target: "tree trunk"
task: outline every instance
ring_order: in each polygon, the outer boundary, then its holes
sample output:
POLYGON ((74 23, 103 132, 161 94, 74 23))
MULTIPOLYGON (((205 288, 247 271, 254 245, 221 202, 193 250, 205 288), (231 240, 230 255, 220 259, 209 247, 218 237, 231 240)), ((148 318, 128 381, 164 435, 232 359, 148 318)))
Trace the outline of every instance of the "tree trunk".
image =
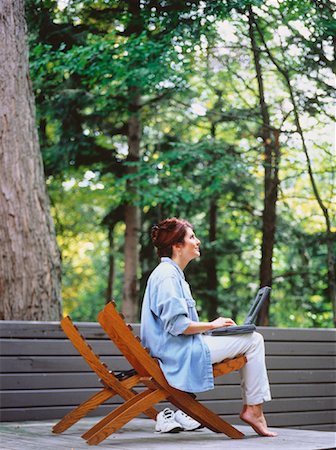
MULTIPOLYGON (((125 223, 126 227, 124 249, 124 263, 125 261, 122 311, 127 321, 134 322, 138 320, 139 298, 139 286, 137 270, 139 266, 139 250, 140 214, 140 209, 136 204, 136 191, 131 181, 132 180, 128 180, 127 185, 127 192, 132 199, 125 205, 125 223)), ((140 153, 141 127, 138 115, 139 111, 140 97, 137 88, 130 88, 130 117, 128 121, 128 162, 138 162, 140 153)), ((137 173, 137 168, 133 166, 128 166, 126 170, 129 175, 137 173)))
MULTIPOLYGON (((218 309, 218 287, 217 264, 216 250, 210 245, 209 253, 206 262, 206 271, 207 275, 206 288, 208 292, 207 307, 207 313, 209 321, 213 320, 218 317, 217 311, 218 309)), ((218 208, 217 203, 217 198, 213 198, 210 203, 209 214, 209 243, 211 244, 216 241, 217 237, 217 212, 218 208)))
POLYGON ((108 257, 109 267, 108 280, 106 292, 106 303, 110 302, 113 298, 113 291, 115 275, 115 268, 114 247, 114 227, 110 226, 108 230, 108 236, 109 248, 108 257))
POLYGON ((113 294, 115 277, 115 260, 114 253, 115 255, 114 234, 115 228, 118 222, 124 222, 124 205, 119 205, 118 207, 111 210, 104 218, 102 222, 103 225, 107 226, 108 234, 108 245, 109 243, 108 256, 109 270, 108 274, 106 294, 106 303, 110 302, 113 298, 113 294))
POLYGON ((0 124, 0 206, 1 210, 0 221, 0 246, 1 250, 0 265, 0 320, 59 320, 61 316, 61 268, 60 255, 56 241, 54 228, 50 213, 50 206, 45 184, 42 162, 35 123, 35 110, 34 99, 29 78, 28 53, 23 0, 2 0, 0 4, 0 124))
MULTIPOLYGON (((264 182, 264 203, 262 221, 262 234, 261 259, 259 273, 260 286, 272 286, 272 259, 275 240, 276 220, 276 206, 278 195, 278 187, 279 183, 278 172, 280 156, 279 141, 279 131, 273 129, 270 123, 270 119, 267 104, 265 100, 264 85, 260 60, 260 52, 254 35, 255 19, 251 5, 249 8, 249 33, 258 83, 260 107, 263 124, 262 129, 262 135, 264 146, 264 169, 265 173, 264 182)), ((270 297, 261 309, 258 318, 258 324, 265 326, 269 325, 269 315, 270 297)))
MULTIPOLYGON (((208 239, 210 246, 208 251, 205 257, 206 283, 205 287, 206 291, 207 315, 209 321, 216 319, 218 316, 218 287, 217 264, 216 248, 212 245, 217 239, 217 223, 218 203, 218 199, 215 194, 210 200, 209 211, 209 224, 208 239)), ((218 98, 214 106, 214 110, 220 111, 222 106, 221 98, 222 92, 217 92, 218 98)), ((211 121, 211 137, 214 141, 216 137, 216 123, 211 121)))

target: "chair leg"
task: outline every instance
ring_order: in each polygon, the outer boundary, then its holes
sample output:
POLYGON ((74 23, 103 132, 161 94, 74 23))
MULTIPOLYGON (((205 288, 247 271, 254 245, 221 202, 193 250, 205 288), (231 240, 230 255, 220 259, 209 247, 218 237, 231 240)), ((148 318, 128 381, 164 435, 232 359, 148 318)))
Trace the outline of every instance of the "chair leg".
MULTIPOLYGON (((126 396, 124 392, 117 392, 117 387, 116 389, 116 393, 120 395, 126 401, 139 394, 133 389, 132 388, 140 382, 141 382, 141 378, 139 375, 135 375, 131 377, 121 381, 120 383, 126 388, 129 389, 129 393, 128 391, 126 396)), ((153 408, 150 408, 144 411, 145 416, 146 415, 151 419, 156 420, 157 415, 158 411, 153 408)))
POLYGON ((104 389, 95 394, 94 395, 67 414, 53 427, 52 432, 58 434, 63 432, 69 428, 74 424, 84 417, 91 411, 95 409, 100 405, 116 394, 112 389, 104 388, 104 389))
POLYGON ((86 438, 89 445, 97 445, 113 433, 120 429, 124 425, 137 416, 160 401, 166 399, 168 394, 161 390, 146 390, 139 394, 135 397, 121 405, 113 411, 97 424, 82 436, 85 440, 86 438))
POLYGON ((180 391, 178 395, 170 396, 169 395, 168 400, 177 407, 182 410, 189 415, 206 427, 215 432, 220 433, 224 433, 229 437, 235 439, 240 439, 244 437, 244 434, 218 416, 218 415, 213 412, 187 394, 180 391))

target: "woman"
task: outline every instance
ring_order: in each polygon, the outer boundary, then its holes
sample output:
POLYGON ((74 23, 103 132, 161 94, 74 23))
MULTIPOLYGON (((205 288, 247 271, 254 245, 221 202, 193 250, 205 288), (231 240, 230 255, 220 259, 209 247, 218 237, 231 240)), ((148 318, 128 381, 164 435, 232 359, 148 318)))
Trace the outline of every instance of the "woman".
MULTIPOLYGON (((195 235, 192 225, 185 220, 170 217, 152 228, 151 237, 161 261, 149 277, 143 301, 141 321, 141 337, 143 345, 149 348, 152 356, 157 358, 169 384, 178 389, 188 392, 200 392, 214 389, 214 384, 212 364, 244 353, 247 358, 247 364, 240 370, 243 405, 240 418, 251 426, 261 436, 277 436, 269 430, 263 412, 262 403, 271 400, 269 384, 266 369, 263 337, 258 333, 229 336, 213 336, 204 334, 218 328, 235 324, 232 319, 220 317, 211 322, 199 322, 195 304, 188 284, 185 280, 183 271, 190 261, 200 256, 200 242, 195 235)), ((178 427, 186 429, 196 429, 200 424, 179 411, 176 415, 168 409, 158 415, 156 430, 161 431, 178 431, 178 427)))

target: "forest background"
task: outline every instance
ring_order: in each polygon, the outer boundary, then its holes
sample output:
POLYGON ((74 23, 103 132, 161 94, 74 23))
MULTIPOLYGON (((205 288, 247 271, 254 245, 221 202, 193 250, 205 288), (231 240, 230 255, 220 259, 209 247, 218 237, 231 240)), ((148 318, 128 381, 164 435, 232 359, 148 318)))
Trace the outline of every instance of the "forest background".
POLYGON ((305 0, 229 1, 179 1, 27 0, 26 17, 29 31, 30 71, 35 97, 39 138, 52 214, 62 258, 62 301, 64 314, 70 314, 74 320, 94 321, 105 302, 114 297, 129 320, 138 322, 140 303, 147 277, 158 261, 149 239, 151 226, 167 216, 180 216, 190 221, 202 243, 202 256, 185 270, 202 319, 223 315, 241 321, 259 285, 272 285, 271 301, 259 318, 260 324, 284 327, 332 327, 335 318, 336 160, 333 145, 333 99, 335 36, 335 23, 332 19, 334 2, 305 0))

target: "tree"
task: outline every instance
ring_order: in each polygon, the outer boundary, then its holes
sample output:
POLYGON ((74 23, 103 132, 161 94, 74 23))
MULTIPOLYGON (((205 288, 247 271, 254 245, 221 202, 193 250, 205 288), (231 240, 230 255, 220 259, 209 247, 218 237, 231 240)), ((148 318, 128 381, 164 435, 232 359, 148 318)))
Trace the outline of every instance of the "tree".
MULTIPOLYGON (((258 33, 268 56, 282 77, 289 94, 292 105, 292 113, 296 130, 300 137, 301 142, 306 161, 309 178, 315 198, 322 212, 325 221, 326 231, 326 237, 328 277, 328 289, 330 300, 333 306, 334 324, 336 324, 336 272, 334 240, 334 234, 332 230, 331 214, 326 201, 324 201, 315 177, 311 160, 303 129, 301 117, 305 111, 300 108, 300 101, 304 104, 309 104, 309 98, 304 102, 302 102, 303 95, 299 96, 296 92, 295 85, 293 81, 294 76, 293 69, 288 66, 285 56, 285 49, 282 47, 282 60, 276 57, 269 47, 267 43, 263 32, 256 22, 255 23, 258 33)), ((315 36, 320 37, 312 40, 318 43, 314 45, 309 44, 311 54, 319 53, 319 62, 323 67, 327 66, 327 70, 331 70, 335 67, 325 55, 323 51, 320 47, 322 40, 320 34, 325 27, 325 23, 321 22, 320 13, 316 13, 313 5, 308 4, 308 11, 313 8, 315 13, 320 20, 319 26, 313 27, 315 36), (316 52, 317 48, 320 51, 316 52)), ((309 66, 310 55, 308 52, 308 63, 304 60, 304 67, 309 66)), ((327 17, 331 20, 331 11, 329 7, 327 10, 327 17)), ((331 36, 325 33, 324 38, 326 42, 331 36)), ((250 14, 252 14, 252 8, 250 8, 250 14)))
MULTIPOLYGON (((322 215, 315 204, 302 155, 289 93, 283 77, 273 64, 262 38, 274 56, 289 73, 316 183, 329 215, 334 239, 333 218, 336 211, 332 200, 335 169, 327 138, 318 133, 326 121, 325 106, 330 100, 328 81, 330 51, 328 29, 328 13, 321 9, 323 22, 320 39, 310 39, 308 32, 318 18, 309 12, 311 1, 285 0, 281 3, 239 0, 232 2, 214 0, 210 2, 138 1, 70 0, 64 3, 53 0, 28 0, 31 20, 31 64, 37 103, 41 146, 59 241, 63 257, 63 297, 65 310, 78 320, 94 320, 105 299, 106 280, 109 279, 108 300, 112 293, 120 307, 126 272, 124 250, 128 223, 133 249, 140 236, 140 264, 136 270, 136 257, 130 258, 130 270, 140 278, 140 296, 148 275, 158 261, 148 236, 151 225, 167 215, 187 217, 193 223, 202 243, 202 258, 185 271, 204 320, 207 315, 229 315, 240 321, 258 285, 259 258, 263 235, 262 226, 265 195, 265 171, 271 167, 264 158, 266 145, 281 147, 277 208, 277 227, 269 234, 274 237, 274 259, 267 258, 268 276, 272 270, 273 289, 268 323, 280 326, 331 326, 332 313, 327 289, 326 244, 322 215), (251 2, 254 14, 253 35, 256 42, 256 57, 260 62, 262 85, 258 86, 249 33, 248 9, 251 2), (140 234, 136 216, 124 217, 127 206, 141 215, 140 234), (260 99, 263 94, 269 118, 260 114, 260 99), (305 40, 299 34, 302 21, 306 24, 305 40)), ((270 186, 277 187, 276 149, 273 149, 274 163, 270 186)), ((274 223, 274 210, 264 215, 274 223)))
POLYGON ((9 320, 58 320, 61 315, 60 280, 61 275, 60 254, 56 242, 54 228, 49 209, 49 202, 44 179, 43 167, 35 124, 35 112, 34 99, 29 77, 28 60, 28 48, 26 40, 26 25, 24 15, 24 0, 3 0, 0 5, 0 36, 2 44, 0 51, 0 93, 1 97, 0 112, 1 135, 0 152, 1 165, 0 184, 0 206, 1 210, 0 227, 1 252, 0 265, 0 319, 9 320))
MULTIPOLYGON (((37 51, 37 58, 34 62, 36 78, 48 78, 51 89, 40 91, 41 103, 47 104, 52 96, 56 107, 51 113, 54 117, 58 115, 58 136, 51 146, 51 166, 58 167, 63 160, 77 167, 95 163, 102 173, 110 171, 126 177, 124 194, 120 200, 124 207, 125 234, 124 245, 124 282, 122 310, 128 321, 137 321, 139 297, 138 283, 140 215, 137 192, 133 187, 132 178, 136 173, 136 166, 131 165, 140 158, 142 130, 145 124, 144 116, 149 116, 153 105, 169 95, 173 89, 178 89, 181 77, 176 67, 179 62, 178 55, 172 44, 174 38, 179 40, 183 34, 192 34, 194 21, 191 17, 198 7, 198 0, 194 0, 188 5, 183 4, 175 5, 171 2, 158 2, 154 7, 150 1, 146 6, 138 0, 112 2, 70 1, 67 8, 69 13, 61 24, 56 24, 57 6, 55 1, 48 0, 48 5, 40 3, 39 7, 53 29, 51 34, 36 16, 34 3, 30 5, 30 14, 38 23, 38 33, 35 29, 33 34, 44 41, 37 51), (112 139, 127 139, 127 156, 119 155, 112 139), (46 54, 44 62, 41 53, 46 54), (41 51, 41 46, 49 52, 41 51)), ((42 132, 47 128, 44 123, 49 121, 45 115, 40 122, 42 132)), ((112 203, 111 209, 120 206, 112 203)))
MULTIPOLYGON (((272 262, 275 241, 276 221, 276 208, 278 196, 280 152, 279 143, 279 130, 275 129, 271 124, 269 108, 265 99, 265 92, 264 83, 260 58, 260 52, 255 35, 256 21, 251 4, 248 9, 249 29, 249 33, 253 55, 259 94, 260 111, 262 119, 262 125, 261 134, 264 146, 264 169, 265 173, 264 180, 264 201, 262 227, 261 259, 260 264, 260 286, 272 286, 272 271, 273 267, 272 262)), ((258 323, 261 325, 269 325, 269 311, 270 299, 268 298, 261 310, 258 317, 258 323)))

